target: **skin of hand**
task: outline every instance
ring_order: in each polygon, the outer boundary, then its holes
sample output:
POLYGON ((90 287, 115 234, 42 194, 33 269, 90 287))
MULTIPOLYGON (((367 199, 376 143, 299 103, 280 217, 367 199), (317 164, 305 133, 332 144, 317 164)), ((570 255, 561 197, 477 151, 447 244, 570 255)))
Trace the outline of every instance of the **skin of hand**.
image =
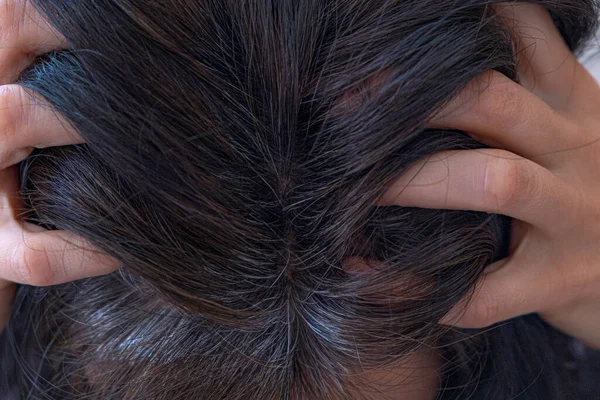
POLYGON ((418 163, 391 185, 380 201, 380 205, 396 205, 416 207, 481 211, 506 215, 514 218, 509 257, 489 266, 473 294, 456 305, 440 323, 467 328, 480 328, 520 315, 536 312, 551 325, 595 348, 600 348, 600 87, 569 50, 545 9, 535 5, 510 3, 498 6, 498 17, 509 25, 518 39, 518 84, 496 72, 486 73, 476 79, 431 120, 431 127, 461 129, 495 149, 442 152, 418 163))
POLYGON ((118 268, 118 263, 96 250, 85 240, 63 231, 48 231, 22 221, 19 216, 23 209, 19 196, 19 182, 16 164, 25 159, 34 148, 38 148, 83 143, 83 139, 70 124, 56 113, 43 97, 14 83, 25 68, 32 64, 37 57, 48 52, 67 48, 66 40, 59 34, 41 17, 28 0, 0 0, 0 229, 0 332, 10 317, 11 305, 17 283, 39 286, 59 284, 74 280, 108 273, 118 268))

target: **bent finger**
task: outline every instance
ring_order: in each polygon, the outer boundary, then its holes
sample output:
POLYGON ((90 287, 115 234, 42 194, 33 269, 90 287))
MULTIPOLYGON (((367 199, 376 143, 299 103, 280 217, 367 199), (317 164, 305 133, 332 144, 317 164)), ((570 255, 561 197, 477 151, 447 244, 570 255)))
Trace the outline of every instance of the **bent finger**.
POLYGON ((54 29, 37 11, 30 0, 0 0, 0 84, 7 84, 15 81, 23 70, 34 61, 36 57, 53 50, 59 50, 68 47, 65 38, 54 29))
POLYGON ((449 151, 437 153, 415 164, 388 187, 378 204, 384 206, 396 205, 400 206, 439 209, 470 210, 506 215, 529 223, 545 231, 553 232, 565 228, 565 223, 569 221, 564 213, 575 209, 580 200, 579 193, 546 169, 531 161, 504 150, 492 149, 481 149, 477 150, 449 151))
POLYGON ((0 86, 0 168, 3 169, 23 160, 34 147, 40 148, 82 143, 83 139, 71 124, 52 108, 50 104, 38 93, 18 85, 12 84, 0 86))
POLYGON ((489 268, 492 272, 486 273, 479 282, 472 296, 467 296, 452 308, 450 312, 440 320, 441 324, 454 326, 462 328, 483 328, 499 322, 519 316, 536 312, 554 302, 554 298, 561 296, 552 295, 548 275, 540 272, 540 263, 522 256, 514 256, 509 259, 502 260, 492 264, 489 268))
POLYGON ((581 146, 595 139, 586 137, 573 122, 556 112, 541 99, 499 72, 487 71, 472 81, 456 96, 436 113, 429 123, 427 127, 443 129, 458 129, 493 141, 494 147, 499 146, 548 167, 552 166, 552 154, 581 146))
POLYGON ((14 282, 36 286, 48 286, 85 278, 107 274, 114 271, 121 266, 118 262, 95 248, 86 240, 73 234, 63 231, 32 231, 24 230, 22 237, 13 246, 12 256, 0 267, 2 271, 2 278, 14 282))
POLYGON ((515 35, 517 48, 515 49, 518 59, 518 72, 519 82, 527 89, 538 96, 555 109, 577 111, 590 106, 591 101, 597 108, 598 102, 598 86, 594 79, 579 62, 570 50, 553 21, 549 11, 540 5, 520 3, 495 4, 498 16, 515 35))

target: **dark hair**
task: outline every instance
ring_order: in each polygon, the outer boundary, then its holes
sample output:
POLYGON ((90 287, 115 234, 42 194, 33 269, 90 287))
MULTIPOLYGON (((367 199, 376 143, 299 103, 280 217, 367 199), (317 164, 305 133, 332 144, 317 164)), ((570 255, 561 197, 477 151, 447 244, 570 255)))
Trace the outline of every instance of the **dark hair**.
MULTIPOLYGON (((439 150, 476 148, 482 145, 459 131, 425 129, 428 119, 474 77, 492 68, 516 80, 512 35, 496 17, 489 1, 289 0, 109 0, 97 1, 35 0, 36 7, 67 37, 71 50, 46 55, 22 75, 20 83, 40 93, 81 132, 88 144, 37 151, 22 166, 22 189, 31 222, 80 234, 124 264, 122 269, 112 274, 48 288, 19 287, 11 319, 0 342, 0 385, 6 386, 7 398, 74 399, 334 399, 369 398, 359 370, 394 365, 424 346, 434 348, 445 357, 441 398, 507 399, 516 397, 556 399, 579 394, 563 380, 568 354, 555 348, 566 339, 531 315, 485 331, 449 330, 436 322, 473 287, 487 264, 506 255, 509 220, 501 216, 475 212, 375 206, 386 186, 416 161, 439 150), (358 268, 347 260, 368 260, 358 268)), ((575 50, 595 28, 596 10, 592 0, 543 0, 570 47, 575 50)))

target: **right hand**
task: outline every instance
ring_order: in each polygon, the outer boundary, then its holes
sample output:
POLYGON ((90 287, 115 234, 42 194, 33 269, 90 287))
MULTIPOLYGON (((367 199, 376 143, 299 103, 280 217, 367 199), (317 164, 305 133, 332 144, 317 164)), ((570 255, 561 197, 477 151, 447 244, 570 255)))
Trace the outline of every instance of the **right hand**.
POLYGON ((473 296, 464 299, 440 322, 460 327, 481 328, 522 314, 537 313, 553 326, 595 348, 600 348, 600 87, 568 49, 546 10, 536 5, 518 3, 507 7, 503 13, 518 30, 526 57, 519 67, 519 85, 497 72, 489 72, 475 80, 432 121, 432 126, 462 130, 497 149, 442 152, 416 165, 393 184, 381 200, 381 204, 431 208, 484 211, 514 217, 510 257, 493 264, 484 274, 473 296))
POLYGON ((36 148, 82 143, 83 139, 70 124, 53 111, 51 106, 39 95, 12 83, 16 81, 24 69, 31 65, 37 56, 67 47, 66 40, 45 21, 27 0, 0 0, 0 223, 0 332, 9 319, 11 304, 15 290, 15 283, 42 286, 58 284, 74 280, 108 273, 118 268, 118 263, 97 251, 85 240, 63 231, 48 231, 22 221, 19 216, 23 208, 19 198, 19 184, 16 164, 23 160, 36 148))

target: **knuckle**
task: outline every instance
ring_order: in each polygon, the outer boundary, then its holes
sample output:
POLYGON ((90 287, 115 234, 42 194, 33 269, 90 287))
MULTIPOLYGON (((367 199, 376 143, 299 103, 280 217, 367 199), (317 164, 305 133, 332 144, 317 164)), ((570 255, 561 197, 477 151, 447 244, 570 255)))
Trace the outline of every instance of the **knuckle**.
POLYGON ((489 83, 485 92, 481 97, 479 108, 486 120, 502 129, 510 129, 527 121, 528 103, 523 96, 519 86, 507 78, 499 78, 494 75, 489 83))
POLYGON ((488 204, 493 205, 497 211, 502 211, 519 201, 518 198, 521 194, 526 173, 524 170, 526 166, 522 159, 509 152, 499 151, 489 157, 486 162, 483 187, 484 197, 484 201, 488 204))
POLYGON ((48 286, 54 284, 54 274, 48 261, 48 257, 45 250, 35 250, 30 248, 24 243, 19 246, 18 252, 14 258, 14 267, 21 283, 33 286, 48 286))

